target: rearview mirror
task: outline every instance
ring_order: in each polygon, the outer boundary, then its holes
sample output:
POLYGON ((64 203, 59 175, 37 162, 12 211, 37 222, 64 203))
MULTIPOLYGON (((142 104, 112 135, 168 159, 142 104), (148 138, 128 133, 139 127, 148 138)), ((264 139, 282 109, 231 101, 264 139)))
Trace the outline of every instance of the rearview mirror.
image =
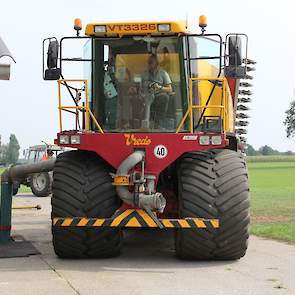
POLYGON ((242 51, 241 38, 237 35, 235 36, 230 36, 228 39, 228 45, 229 61, 229 65, 232 66, 238 66, 242 64, 242 59, 241 54, 242 56, 242 51))
POLYGON ((58 54, 59 49, 59 45, 57 40, 51 40, 49 43, 48 47, 47 56, 47 65, 48 69, 50 69, 57 68, 58 54))
POLYGON ((60 77, 61 73, 60 68, 56 67, 58 66, 58 62, 59 44, 56 38, 52 38, 48 38, 43 40, 43 76, 44 80, 58 80, 60 77), (44 48, 45 43, 47 40, 49 41, 47 53, 47 68, 44 72, 44 59, 45 55, 44 48))
POLYGON ((46 69, 44 75, 44 80, 58 80, 60 78, 61 72, 59 68, 55 68, 57 69, 46 69))
POLYGON ((246 74, 246 67, 242 65, 243 63, 243 52, 247 57, 247 36, 244 34, 231 34, 227 35, 227 40, 226 45, 227 51, 225 63, 225 76, 230 78, 239 79, 244 78, 246 74), (243 49, 242 42, 243 44, 242 39, 241 37, 246 40, 246 45, 243 49))

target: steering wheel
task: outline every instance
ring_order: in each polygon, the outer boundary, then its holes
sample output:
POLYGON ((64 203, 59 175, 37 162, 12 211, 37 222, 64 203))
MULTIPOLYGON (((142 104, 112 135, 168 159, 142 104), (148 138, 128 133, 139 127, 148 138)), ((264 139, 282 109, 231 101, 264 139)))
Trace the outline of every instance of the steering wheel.
POLYGON ((150 82, 148 85, 148 91, 151 93, 156 95, 156 94, 160 93, 163 87, 164 86, 160 83, 156 81, 152 80, 148 81, 150 82))

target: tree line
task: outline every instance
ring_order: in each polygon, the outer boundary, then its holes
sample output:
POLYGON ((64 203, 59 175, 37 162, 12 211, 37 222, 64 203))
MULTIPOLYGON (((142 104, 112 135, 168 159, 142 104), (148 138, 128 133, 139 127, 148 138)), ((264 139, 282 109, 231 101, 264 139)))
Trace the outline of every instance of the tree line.
POLYGON ((245 151, 246 155, 251 156, 257 156, 277 155, 295 155, 295 153, 291 151, 281 152, 267 145, 261 146, 257 151, 252 145, 248 144, 247 143, 247 147, 245 151))
POLYGON ((14 134, 11 134, 9 139, 9 143, 5 144, 2 143, 0 134, 0 165, 5 166, 11 165, 12 164, 16 164, 19 158, 19 154, 20 146, 16 137, 14 134))

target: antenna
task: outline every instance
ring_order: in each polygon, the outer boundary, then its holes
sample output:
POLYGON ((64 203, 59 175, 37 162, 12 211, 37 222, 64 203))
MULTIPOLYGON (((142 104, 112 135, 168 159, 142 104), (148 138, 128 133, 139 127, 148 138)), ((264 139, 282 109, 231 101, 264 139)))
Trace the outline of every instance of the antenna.
POLYGON ((188 12, 186 12, 186 17, 185 26, 187 30, 188 27, 188 12))

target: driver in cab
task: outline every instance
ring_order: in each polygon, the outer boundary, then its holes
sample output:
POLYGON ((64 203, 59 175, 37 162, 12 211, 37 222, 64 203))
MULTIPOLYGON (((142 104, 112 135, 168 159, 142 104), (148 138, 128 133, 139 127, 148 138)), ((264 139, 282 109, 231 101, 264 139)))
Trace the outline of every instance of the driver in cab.
MULTIPOLYGON (((142 78, 142 83, 144 90, 149 90, 149 92, 153 91, 155 94, 158 93, 171 93, 172 91, 171 80, 169 74, 164 70, 159 68, 159 62, 157 56, 153 54, 149 56, 147 63, 147 70, 143 73, 142 78)), ((129 94, 135 94, 137 93, 137 89, 135 87, 131 87, 129 90, 129 94)))
POLYGON ((148 69, 144 73, 142 77, 144 87, 154 90, 155 93, 161 92, 164 93, 171 93, 172 91, 171 80, 168 74, 165 70, 159 68, 159 62, 156 55, 152 54, 148 59, 148 64, 147 62, 148 69))
POLYGON ((151 112, 151 110, 153 114, 153 121, 158 125, 161 117, 165 116, 168 109, 169 96, 172 92, 172 82, 168 73, 164 70, 159 67, 159 62, 157 56, 153 54, 148 57, 147 63, 147 70, 142 74, 141 79, 141 86, 140 90, 135 87, 131 87, 129 90, 129 95, 136 95, 138 90, 141 94, 142 100, 144 104, 143 117, 144 124, 142 125, 145 127, 149 127, 151 112))

